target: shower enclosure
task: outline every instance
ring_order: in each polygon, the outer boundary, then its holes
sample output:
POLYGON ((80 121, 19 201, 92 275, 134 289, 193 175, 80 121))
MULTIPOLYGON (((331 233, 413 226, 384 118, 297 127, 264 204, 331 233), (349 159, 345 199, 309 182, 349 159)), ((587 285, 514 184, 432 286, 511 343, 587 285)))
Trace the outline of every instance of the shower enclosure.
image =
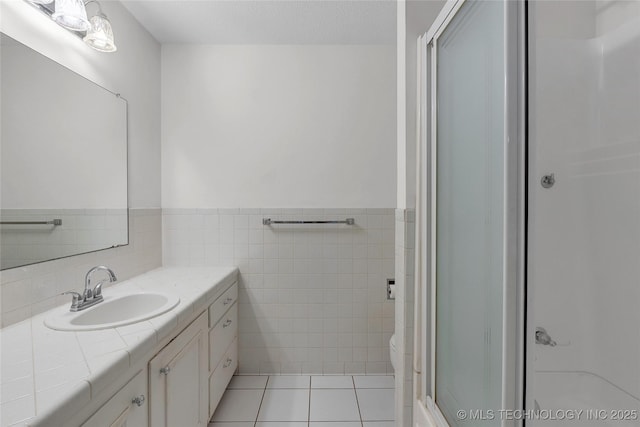
POLYGON ((421 42, 418 71, 421 100, 419 111, 419 199, 417 205, 416 338, 420 351, 414 367, 421 386, 414 405, 416 418, 424 407, 438 426, 640 426, 640 0, 557 0, 533 1, 451 0, 421 42))
MULTIPOLYGON (((640 425, 640 251, 640 1, 599 0, 595 1, 550 1, 529 3, 529 211, 528 279, 530 324, 539 331, 530 331, 532 352, 527 362, 530 367, 529 405, 551 410, 566 409, 585 410, 577 425, 617 426, 640 425), (540 180, 546 176, 554 182, 545 184, 540 180)), ((553 425, 548 421, 532 425, 553 425)))

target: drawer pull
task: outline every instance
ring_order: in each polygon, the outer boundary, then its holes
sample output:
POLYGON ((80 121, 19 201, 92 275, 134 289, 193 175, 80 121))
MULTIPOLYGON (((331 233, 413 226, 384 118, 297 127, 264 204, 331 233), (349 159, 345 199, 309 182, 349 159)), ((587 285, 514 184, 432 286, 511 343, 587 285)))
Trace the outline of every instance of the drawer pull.
POLYGON ((231 319, 227 319, 223 325, 222 324, 223 328, 225 328, 231 325, 232 321, 231 319))
POLYGON ((233 360, 231 358, 227 358, 227 359, 224 364, 223 367, 223 368, 227 368, 228 367, 232 364, 233 360))
POLYGON ((145 400, 145 396, 143 394, 132 399, 132 403, 138 405, 136 406, 140 407, 144 404, 145 400))
POLYGON ((168 375, 170 373, 171 369, 169 366, 167 366, 160 369, 160 373, 165 374, 163 375, 168 375))
POLYGON ((233 301, 233 298, 229 297, 227 297, 223 303, 223 305, 227 305, 233 301))

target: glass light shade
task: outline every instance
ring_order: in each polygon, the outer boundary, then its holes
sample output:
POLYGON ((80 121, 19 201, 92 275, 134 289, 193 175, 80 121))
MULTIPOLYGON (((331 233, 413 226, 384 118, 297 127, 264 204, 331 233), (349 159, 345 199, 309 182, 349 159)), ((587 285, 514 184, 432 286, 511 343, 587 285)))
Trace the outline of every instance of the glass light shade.
POLYGON ((85 6, 83 0, 55 0, 55 11, 51 16, 54 21, 65 28, 74 31, 87 31, 91 27, 87 18, 85 6))
POLYGON ((90 27, 88 30, 86 35, 83 40, 90 46, 95 49, 102 52, 113 52, 117 50, 117 48, 114 42, 114 36, 110 22, 104 14, 98 13, 90 19, 90 27))

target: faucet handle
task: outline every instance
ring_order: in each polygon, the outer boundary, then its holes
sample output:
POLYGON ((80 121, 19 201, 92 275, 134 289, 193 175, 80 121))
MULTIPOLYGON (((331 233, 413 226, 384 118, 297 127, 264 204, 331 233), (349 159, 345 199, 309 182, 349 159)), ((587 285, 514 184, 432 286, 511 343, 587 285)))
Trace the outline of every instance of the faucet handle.
POLYGON ((79 304, 83 297, 79 292, 73 291, 69 290, 71 291, 66 291, 60 294, 61 295, 68 295, 68 294, 72 295, 72 303, 71 308, 77 308, 79 304))
POLYGON ((73 299, 74 300, 78 300, 82 298, 82 295, 79 293, 75 291, 70 290, 68 291, 63 292, 59 295, 68 295, 68 294, 72 295, 73 299))
POLYGON ((98 298, 101 297, 102 289, 102 287, 105 282, 105 280, 104 280, 97 283, 93 290, 93 296, 94 298, 98 298))

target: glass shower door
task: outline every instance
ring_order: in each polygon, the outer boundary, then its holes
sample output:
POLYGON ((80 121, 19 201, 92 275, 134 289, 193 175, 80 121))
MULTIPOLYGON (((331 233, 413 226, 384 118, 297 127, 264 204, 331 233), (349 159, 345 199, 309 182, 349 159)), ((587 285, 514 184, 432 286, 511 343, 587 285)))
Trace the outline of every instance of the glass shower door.
POLYGON ((508 138, 510 114, 506 109, 507 101, 507 2, 469 0, 454 9, 431 41, 431 97, 436 96, 431 119, 437 129, 432 139, 432 188, 435 198, 431 212, 434 238, 432 261, 435 304, 435 372, 432 391, 437 408, 450 426, 502 426, 499 412, 505 405, 505 342, 507 271, 507 235, 509 219, 507 213, 508 138))

